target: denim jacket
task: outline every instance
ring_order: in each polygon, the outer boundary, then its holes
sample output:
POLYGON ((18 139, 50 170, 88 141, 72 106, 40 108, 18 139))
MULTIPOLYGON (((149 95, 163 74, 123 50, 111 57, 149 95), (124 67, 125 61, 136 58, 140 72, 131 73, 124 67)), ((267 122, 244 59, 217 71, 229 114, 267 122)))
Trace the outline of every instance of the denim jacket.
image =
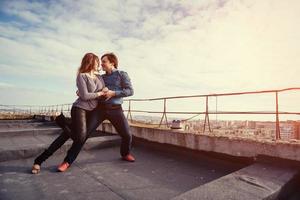
POLYGON ((112 104, 117 105, 115 104, 121 105, 123 102, 123 97, 125 97, 132 96, 134 93, 132 85, 129 77, 127 73, 128 72, 121 71, 114 69, 111 74, 103 74, 102 77, 104 81, 106 87, 110 90, 115 91, 116 94, 117 95, 106 101, 104 96, 99 99, 99 103, 104 104, 112 104))

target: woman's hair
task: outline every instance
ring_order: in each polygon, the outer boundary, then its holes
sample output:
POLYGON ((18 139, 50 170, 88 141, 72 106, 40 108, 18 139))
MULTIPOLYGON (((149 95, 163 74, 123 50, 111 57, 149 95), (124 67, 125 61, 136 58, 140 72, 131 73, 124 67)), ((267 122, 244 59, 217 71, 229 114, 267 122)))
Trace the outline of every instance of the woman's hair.
POLYGON ((96 54, 90 53, 86 53, 84 57, 83 56, 81 64, 78 70, 78 74, 80 73, 84 73, 89 72, 93 69, 96 63, 99 65, 99 60, 98 56, 94 55, 96 54))
POLYGON ((117 68, 118 68, 118 60, 117 56, 113 53, 107 53, 101 56, 101 61, 104 57, 108 57, 107 58, 111 63, 113 63, 114 67, 117 68))

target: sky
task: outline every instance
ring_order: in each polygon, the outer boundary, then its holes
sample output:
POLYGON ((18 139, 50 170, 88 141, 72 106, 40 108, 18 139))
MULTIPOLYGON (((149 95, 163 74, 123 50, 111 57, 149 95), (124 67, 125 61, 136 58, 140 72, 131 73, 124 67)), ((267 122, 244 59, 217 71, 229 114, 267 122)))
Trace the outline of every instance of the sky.
MULTIPOLYGON (((76 98, 76 88, 75 81, 77 69, 85 52, 92 52, 100 56, 107 52, 113 52, 118 56, 120 64, 119 69, 128 72, 136 92, 132 98, 150 98, 170 96, 281 89, 292 87, 300 87, 300 1, 296 0, 181 0, 118 0, 80 0, 76 1, 66 0, 39 1, 27 0, 0 0, 0 104, 11 104, 42 105, 72 103, 76 98)), ((218 110, 241 110, 245 109, 268 110, 274 109, 274 98, 267 95, 263 97, 251 97, 247 100, 243 97, 235 97, 231 99, 218 99, 218 110)), ((280 108, 290 111, 300 112, 299 99, 300 91, 281 95, 280 108)), ((174 108, 195 110, 190 103, 170 102, 174 108)), ((192 103, 195 106, 203 107, 203 99, 192 103)), ((147 109, 152 105, 144 104, 136 107, 147 109)), ((216 99, 210 99, 211 103, 215 108, 216 99)))

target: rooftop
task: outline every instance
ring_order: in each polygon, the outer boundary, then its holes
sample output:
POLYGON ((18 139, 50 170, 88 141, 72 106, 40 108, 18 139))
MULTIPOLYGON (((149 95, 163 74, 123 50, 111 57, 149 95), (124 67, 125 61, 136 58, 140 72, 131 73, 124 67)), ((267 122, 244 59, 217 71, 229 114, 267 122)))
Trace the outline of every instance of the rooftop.
POLYGON ((31 120, 12 121, 1 121, 0 126, 1 147, 0 152, 0 199, 57 199, 63 197, 63 199, 154 199, 257 199, 272 198, 297 172, 296 164, 286 165, 273 160, 268 161, 264 159, 256 160, 240 157, 228 156, 218 153, 193 150, 168 144, 162 144, 135 137, 132 152, 137 160, 133 164, 121 160, 119 154, 119 136, 99 131, 95 132, 87 142, 84 149, 70 169, 64 173, 56 172, 56 166, 62 162, 71 140, 43 164, 41 173, 33 176, 30 172, 34 157, 50 144, 61 130, 51 122, 43 122, 31 120))

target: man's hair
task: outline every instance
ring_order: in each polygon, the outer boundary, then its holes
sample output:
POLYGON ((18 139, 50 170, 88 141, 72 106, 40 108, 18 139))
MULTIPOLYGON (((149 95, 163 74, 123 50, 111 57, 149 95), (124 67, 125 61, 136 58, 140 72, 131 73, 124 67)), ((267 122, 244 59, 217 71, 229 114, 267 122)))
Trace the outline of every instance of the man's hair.
POLYGON ((104 57, 108 57, 107 58, 111 63, 113 63, 114 67, 117 68, 118 68, 118 60, 117 56, 113 53, 107 53, 101 56, 101 61, 104 57))

